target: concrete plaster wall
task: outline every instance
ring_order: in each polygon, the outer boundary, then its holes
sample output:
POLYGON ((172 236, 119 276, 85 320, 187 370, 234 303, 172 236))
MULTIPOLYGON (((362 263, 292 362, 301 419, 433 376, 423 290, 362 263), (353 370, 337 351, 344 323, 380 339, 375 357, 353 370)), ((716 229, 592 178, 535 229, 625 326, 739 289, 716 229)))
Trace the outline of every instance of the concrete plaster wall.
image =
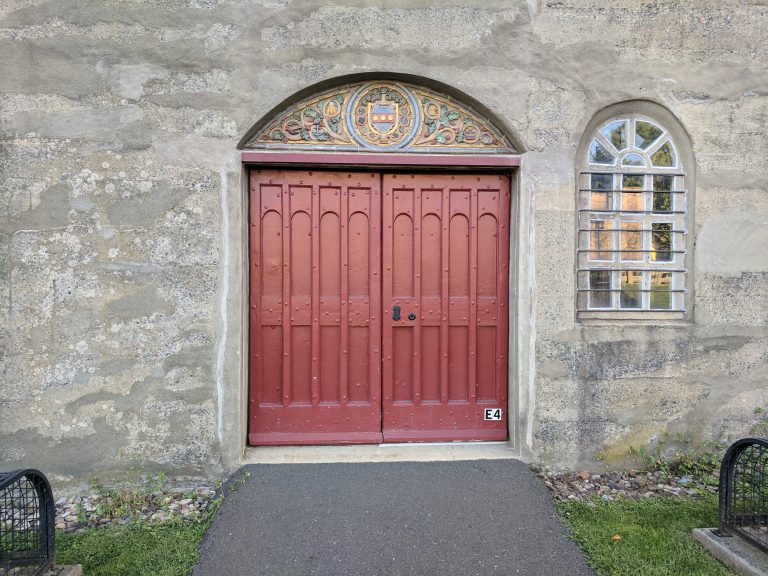
POLYGON ((5 0, 0 6, 0 220, 0 467, 39 466, 60 483, 119 472, 136 463, 182 475, 218 475, 237 465, 243 445, 244 217, 243 174, 236 143, 261 116, 292 94, 322 80, 363 72, 412 74, 448 84, 485 104, 519 139, 525 152, 518 180, 516 319, 511 378, 520 414, 515 415, 516 445, 521 457, 561 468, 594 464, 599 454, 619 463, 630 445, 644 445, 666 432, 709 438, 726 427, 733 434, 749 431, 756 407, 768 405, 768 136, 768 5, 765 1, 473 0, 450 5, 424 0, 381 2, 358 0, 336 4, 294 0, 5 0), (576 150, 587 124, 603 107, 632 98, 654 101, 675 115, 689 135, 695 157, 693 311, 689 321, 662 325, 575 322, 573 287, 576 150))

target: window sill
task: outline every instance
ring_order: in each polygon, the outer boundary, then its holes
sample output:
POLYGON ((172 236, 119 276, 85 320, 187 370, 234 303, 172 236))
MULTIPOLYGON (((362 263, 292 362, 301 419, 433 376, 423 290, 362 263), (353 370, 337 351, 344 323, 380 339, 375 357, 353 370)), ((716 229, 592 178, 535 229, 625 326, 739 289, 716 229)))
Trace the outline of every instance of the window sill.
POLYGON ((599 311, 595 310, 593 311, 577 311, 577 320, 581 322, 598 323, 626 322, 636 324, 657 324, 660 322, 668 322, 672 324, 688 323, 688 312, 646 311, 614 310, 599 311))

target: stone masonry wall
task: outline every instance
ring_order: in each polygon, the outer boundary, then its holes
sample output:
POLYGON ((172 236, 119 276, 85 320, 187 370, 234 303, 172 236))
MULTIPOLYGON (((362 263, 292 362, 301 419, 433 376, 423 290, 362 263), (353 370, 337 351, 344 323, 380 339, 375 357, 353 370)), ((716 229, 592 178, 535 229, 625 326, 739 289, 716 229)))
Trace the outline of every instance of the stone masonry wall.
POLYGON ((319 81, 362 72, 411 74, 446 83, 482 102, 517 135, 525 153, 519 179, 517 324, 511 375, 519 398, 516 445, 523 458, 562 468, 596 464, 598 456, 619 464, 630 446, 645 445, 667 432, 702 439, 721 432, 744 433, 754 424, 754 409, 768 404, 768 3, 759 0, 721 1, 473 0, 450 6, 425 0, 383 2, 360 0, 334 4, 295 0, 5 0, 0 5, 0 408, 0 467, 37 466, 61 484, 122 471, 137 463, 177 474, 220 475, 237 464, 244 439, 242 382, 244 219, 243 174, 236 143, 259 118, 290 95, 319 81), (654 101, 675 114, 690 135, 696 162, 693 322, 672 325, 586 324, 574 320, 575 151, 589 120, 603 107, 631 98, 654 101))

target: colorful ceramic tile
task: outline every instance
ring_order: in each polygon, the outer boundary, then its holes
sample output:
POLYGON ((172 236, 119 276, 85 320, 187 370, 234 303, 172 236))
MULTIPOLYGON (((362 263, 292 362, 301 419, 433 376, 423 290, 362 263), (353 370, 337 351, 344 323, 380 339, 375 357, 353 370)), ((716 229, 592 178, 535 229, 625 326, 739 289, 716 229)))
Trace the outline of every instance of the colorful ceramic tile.
POLYGON ((246 148, 267 148, 359 150, 414 152, 419 151, 461 153, 510 153, 516 151, 503 133, 470 107, 449 97, 415 85, 387 81, 351 84, 318 94, 290 107, 264 126, 247 144, 246 148))

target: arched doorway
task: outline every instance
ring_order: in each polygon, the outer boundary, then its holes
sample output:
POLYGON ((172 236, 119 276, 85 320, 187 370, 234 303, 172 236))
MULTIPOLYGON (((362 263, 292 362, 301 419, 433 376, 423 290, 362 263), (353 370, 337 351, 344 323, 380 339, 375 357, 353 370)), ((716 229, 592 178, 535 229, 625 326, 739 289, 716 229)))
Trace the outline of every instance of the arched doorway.
POLYGON ((250 444, 332 444, 416 441, 501 440, 508 438, 510 227, 514 169, 520 159, 511 139, 470 99, 398 78, 350 81, 302 95, 261 120, 241 142, 249 176, 249 263, 250 297, 248 439, 250 444))

